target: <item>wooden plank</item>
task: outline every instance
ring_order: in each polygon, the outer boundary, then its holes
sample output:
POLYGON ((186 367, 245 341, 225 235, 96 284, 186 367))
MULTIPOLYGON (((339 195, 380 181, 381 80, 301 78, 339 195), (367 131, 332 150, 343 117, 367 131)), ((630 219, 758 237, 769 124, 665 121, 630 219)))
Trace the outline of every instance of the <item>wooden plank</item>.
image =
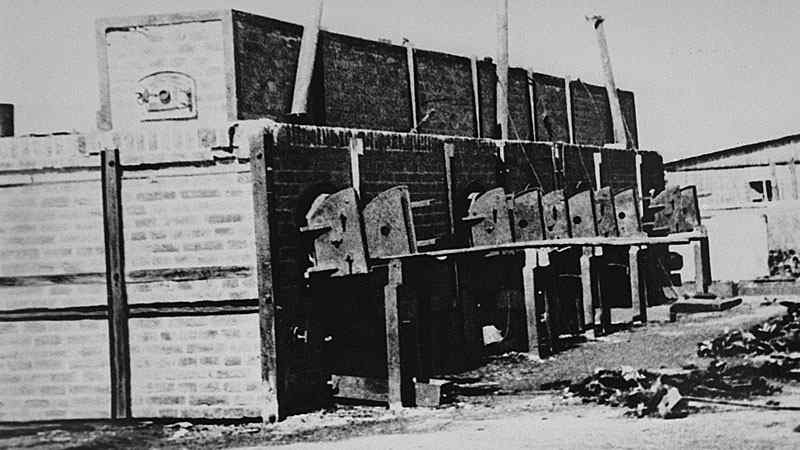
POLYGON ((590 334, 594 334, 596 326, 600 324, 595 321, 595 313, 593 301, 592 290, 591 263, 592 251, 591 247, 583 247, 580 259, 581 298, 581 309, 583 313, 582 321, 584 330, 590 334))
POLYGON ((416 131, 418 126, 417 97, 417 86, 415 74, 415 66, 414 49, 410 44, 406 46, 406 54, 409 82, 412 118, 412 129, 416 131))
POLYGON ((89 306, 62 308, 29 308, 7 311, 0 311, 0 322, 35 321, 87 320, 91 319, 104 320, 108 320, 107 305, 97 305, 95 306, 89 306))
POLYGON ((482 138, 481 123, 482 123, 481 116, 480 94, 479 87, 479 79, 477 61, 477 56, 473 56, 470 61, 471 63, 471 71, 472 85, 474 109, 476 130, 476 138, 482 138))
POLYGON ((109 321, 111 387, 111 418, 131 418, 131 400, 130 367, 127 297, 125 281, 124 242, 121 194, 121 169, 118 149, 105 150, 101 153, 102 189, 107 286, 109 321))
POLYGON ((384 289, 384 300, 387 356, 388 390, 388 401, 390 409, 401 409, 403 405, 403 371, 401 366, 400 349, 400 328, 398 304, 399 291, 402 285, 403 277, 401 260, 395 259, 389 262, 387 283, 384 289))
POLYGON ((639 322, 646 325, 647 319, 647 308, 646 301, 643 301, 640 293, 645 291, 640 291, 640 283, 638 257, 640 249, 636 246, 632 246, 628 248, 628 260, 629 278, 632 306, 633 313, 632 318, 632 323, 639 322))
POLYGON ((248 137, 250 141, 251 155, 251 174, 253 190, 257 285, 258 292, 262 379, 262 383, 268 403, 265 407, 264 421, 272 422, 283 416, 284 411, 288 405, 284 405, 284 396, 287 389, 286 378, 281 370, 277 351, 279 344, 277 335, 284 338, 285 333, 276 334, 280 318, 277 313, 275 293, 273 287, 273 274, 270 218, 272 198, 271 186, 272 168, 268 165, 269 152, 273 144, 272 137, 265 138, 263 130, 248 137))
POLYGON ((541 356, 539 349, 539 343, 538 324, 536 302, 536 289, 534 275, 534 270, 537 266, 537 252, 533 249, 524 250, 524 264, 522 269, 523 289, 523 296, 525 304, 527 332, 528 334, 528 352, 541 356))
POLYGON ((708 288, 711 283, 711 279, 710 258, 707 238, 696 241, 693 245, 695 264, 695 289, 700 293, 708 293, 708 288))
POLYGON ((160 317, 195 316, 250 314, 259 312, 259 302, 257 298, 250 299, 242 299, 184 302, 163 302, 129 305, 129 318, 160 317))

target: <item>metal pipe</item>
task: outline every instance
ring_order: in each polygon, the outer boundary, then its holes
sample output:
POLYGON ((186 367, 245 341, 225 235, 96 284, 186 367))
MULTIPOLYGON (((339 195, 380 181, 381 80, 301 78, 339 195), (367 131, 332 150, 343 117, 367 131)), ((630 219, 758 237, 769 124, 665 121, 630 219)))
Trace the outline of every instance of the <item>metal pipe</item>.
POLYGON ((508 31, 508 0, 497 0, 497 63, 496 67, 497 85, 496 121, 500 129, 500 139, 509 139, 508 120, 508 48, 509 44, 508 31))
POLYGON ((302 115, 307 113, 308 101, 309 93, 315 60, 319 31, 321 23, 323 8, 323 0, 314 0, 314 15, 312 21, 304 27, 301 44, 295 80, 291 112, 292 115, 302 115))
POLYGON ((614 79, 610 57, 606 38, 603 25, 605 19, 601 16, 597 15, 585 18, 592 24, 595 31, 600 52, 602 68, 604 72, 606 86, 612 119, 614 138, 614 143, 623 144, 628 148, 628 142, 619 99, 614 79))
POLYGON ((14 136, 14 105, 10 104, 0 103, 0 137, 7 137, 14 136))

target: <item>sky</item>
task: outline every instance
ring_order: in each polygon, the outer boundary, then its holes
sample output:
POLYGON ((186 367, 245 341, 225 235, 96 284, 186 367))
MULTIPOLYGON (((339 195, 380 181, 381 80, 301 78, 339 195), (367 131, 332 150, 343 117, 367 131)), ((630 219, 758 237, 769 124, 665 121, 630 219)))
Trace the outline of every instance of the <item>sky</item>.
MULTIPOLYGON (((606 17, 605 26, 617 87, 635 92, 640 148, 658 151, 668 160, 800 132, 800 84, 793 78, 800 68, 800 2, 789 0, 686 0, 652 1, 509 0, 510 64, 558 76, 566 75, 600 85, 603 81, 598 51, 593 31, 583 17, 596 14, 606 17)), ((15 103, 17 134, 69 130, 86 131, 94 129, 98 98, 94 32, 94 19, 102 17, 231 8, 303 24, 309 17, 312 0, 0 0, 0 103, 15 103)), ((323 29, 372 39, 387 38, 399 44, 406 37, 417 47, 465 55, 491 56, 495 54, 495 0, 324 0, 323 29)))

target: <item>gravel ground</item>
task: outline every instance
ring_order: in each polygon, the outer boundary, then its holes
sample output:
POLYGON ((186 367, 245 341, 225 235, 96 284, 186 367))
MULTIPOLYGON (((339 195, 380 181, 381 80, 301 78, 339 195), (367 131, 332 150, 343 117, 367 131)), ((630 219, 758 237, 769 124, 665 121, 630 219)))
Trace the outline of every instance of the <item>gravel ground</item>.
MULTIPOLYGON (((342 406, 332 410, 294 416, 275 425, 247 424, 208 424, 131 422, 127 423, 79 422, 0 426, 0 448, 97 448, 221 448, 284 445, 295 448, 669 448, 800 448, 800 414, 796 411, 775 411, 724 406, 702 406, 698 412, 682 419, 630 419, 623 416, 624 410, 563 400, 560 395, 541 391, 542 384, 562 380, 575 380, 590 374, 598 367, 612 368, 624 365, 642 368, 677 367, 686 364, 706 365, 708 361, 695 356, 697 342, 714 337, 728 328, 746 327, 783 312, 784 308, 761 298, 746 298, 743 304, 727 312, 683 316, 675 323, 666 323, 667 311, 665 307, 650 308, 648 326, 621 331, 592 342, 575 341, 572 347, 545 361, 539 361, 522 354, 513 354, 492 358, 484 367, 452 377, 497 387, 491 395, 459 396, 455 402, 438 409, 410 408, 394 414, 381 407, 342 406)), ((800 405, 800 385, 785 385, 783 395, 769 398, 783 405, 800 405)), ((624 312, 617 312, 614 319, 624 319, 624 312)))

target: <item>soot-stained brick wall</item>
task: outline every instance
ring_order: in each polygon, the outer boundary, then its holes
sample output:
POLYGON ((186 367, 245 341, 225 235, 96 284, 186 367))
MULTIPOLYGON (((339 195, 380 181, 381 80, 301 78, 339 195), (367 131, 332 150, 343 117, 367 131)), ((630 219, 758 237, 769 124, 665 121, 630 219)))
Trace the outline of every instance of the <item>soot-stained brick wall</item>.
POLYGON ((430 110, 435 110, 426 122, 418 127, 420 133, 472 136, 476 136, 476 124, 474 98, 472 89, 471 64, 468 58, 424 50, 414 50, 418 117, 420 121, 430 110))
POLYGON ((623 118, 626 128, 626 133, 634 148, 639 148, 638 129, 635 104, 634 93, 630 91, 618 90, 618 95, 620 102, 623 118))
POLYGON ((332 126, 343 126, 359 128, 371 128, 400 131, 408 131, 412 128, 411 119, 411 102, 407 61, 405 48, 338 34, 325 32, 320 34, 319 44, 321 49, 325 98, 325 124, 332 126))
MULTIPOLYGON (((140 106, 135 101, 138 79, 159 70, 175 70, 187 73, 197 82, 199 121, 225 120, 230 117, 245 119, 268 118, 283 121, 290 111, 303 28, 298 25, 237 11, 221 11, 217 13, 196 14, 197 20, 170 24, 167 16, 162 16, 164 24, 141 23, 148 36, 133 29, 137 24, 109 29, 102 37, 107 41, 110 102, 102 108, 111 110, 115 127, 140 124, 140 106), (224 55, 228 39, 232 42, 232 59, 224 55), (232 18, 229 30, 227 16, 232 18)), ((320 31, 306 121, 312 124, 408 132, 412 128, 411 93, 406 47, 323 31, 320 31)), ((420 132, 474 137, 479 126, 483 137, 492 137, 496 131, 496 68, 489 57, 477 62, 478 96, 481 117, 476 119, 470 60, 464 57, 414 48, 418 116, 421 120, 429 110, 436 109, 420 128, 420 132)), ((533 113, 537 140, 568 141, 569 136, 564 78, 541 74, 533 74, 535 111, 531 112, 526 69, 511 68, 509 74, 510 136, 517 139, 532 139, 531 118, 533 113)), ((611 140, 611 121, 604 87, 576 82, 571 86, 575 143, 601 145, 611 140)), ((638 144, 633 92, 620 91, 620 100, 627 127, 634 143, 638 144)), ((158 122, 146 122, 143 127, 158 128, 158 122)))
POLYGON ((572 106, 572 116, 575 141, 577 143, 601 146, 609 142, 613 142, 613 131, 607 93, 604 87, 591 85, 579 80, 570 83, 572 106))
POLYGON ((611 186, 615 192, 620 189, 636 186, 636 168, 635 153, 630 151, 607 149, 603 148, 601 152, 600 179, 603 186, 611 186))
POLYGON ((664 189, 666 184, 662 156, 656 152, 650 151, 641 151, 641 169, 642 191, 646 196, 652 189, 656 193, 660 192, 664 189))
POLYGON ((594 160, 594 149, 568 145, 564 145, 562 154, 563 174, 563 187, 567 196, 588 189, 593 189, 595 183, 594 160))
POLYGON ((507 145, 505 149, 505 157, 507 174, 506 179, 508 192, 518 192, 530 188, 538 188, 544 192, 552 191, 555 187, 555 175, 553 167, 552 144, 527 142, 521 143, 514 142, 507 145))
POLYGON ((301 41, 302 27, 260 16, 234 11, 233 16, 234 35, 236 52, 236 74, 238 113, 239 119, 249 119, 265 117, 281 117, 290 112, 296 71, 301 41))
POLYGON ((563 79, 558 78, 543 74, 533 73, 534 82, 537 141, 569 141, 569 126, 567 114, 565 84, 563 79))
POLYGON ((478 89, 480 104, 480 118, 481 136, 485 138, 494 138, 496 129, 496 103, 497 89, 496 85, 497 81, 496 68, 495 64, 488 60, 482 60, 477 62, 478 79, 478 89))
POLYGON ((513 68, 509 70, 508 91, 509 115, 509 131, 508 135, 510 139, 525 140, 532 140, 533 138, 531 127, 531 105, 528 86, 529 88, 528 74, 526 70, 517 68, 513 68))

